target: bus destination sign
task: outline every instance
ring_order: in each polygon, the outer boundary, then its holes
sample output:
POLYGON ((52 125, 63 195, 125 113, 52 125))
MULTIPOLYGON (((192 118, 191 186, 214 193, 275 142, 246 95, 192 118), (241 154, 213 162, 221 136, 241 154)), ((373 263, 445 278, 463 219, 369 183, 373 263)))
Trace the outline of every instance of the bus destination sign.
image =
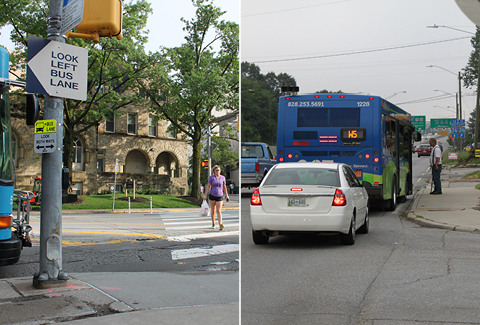
POLYGON ((342 128, 341 131, 341 140, 344 141, 349 141, 353 140, 362 141, 366 140, 366 129, 364 128, 342 128))

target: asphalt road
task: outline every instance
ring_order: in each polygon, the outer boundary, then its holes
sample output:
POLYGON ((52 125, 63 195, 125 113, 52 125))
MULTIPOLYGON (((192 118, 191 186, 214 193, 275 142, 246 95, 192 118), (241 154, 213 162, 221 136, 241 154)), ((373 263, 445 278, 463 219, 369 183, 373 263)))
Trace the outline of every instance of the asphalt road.
MULTIPOLYGON (((203 272, 238 271, 239 267, 239 213, 238 209, 223 211, 225 230, 212 229, 209 217, 199 217, 199 210, 185 210, 158 214, 140 213, 77 214, 79 215, 66 214, 62 216, 63 240, 63 270, 68 273, 105 272, 203 272)), ((40 219, 38 215, 30 217, 33 230, 33 247, 23 249, 22 256, 17 264, 0 268, 0 278, 32 276, 39 268, 39 237, 40 219)))
MULTIPOLYGON (((410 222, 400 217, 408 208, 412 201, 411 197, 393 212, 377 210, 370 213, 370 233, 358 236, 354 246, 343 246, 337 237, 290 237, 280 236, 270 239, 269 245, 256 245, 252 243, 249 215, 249 198, 245 197, 241 199, 242 214, 241 253, 242 266, 241 309, 242 324, 395 324, 480 324, 480 276, 478 271, 480 263, 480 235, 426 228, 410 222)), ((429 184, 431 175, 428 169, 428 157, 414 157, 414 173, 415 189, 429 184)))

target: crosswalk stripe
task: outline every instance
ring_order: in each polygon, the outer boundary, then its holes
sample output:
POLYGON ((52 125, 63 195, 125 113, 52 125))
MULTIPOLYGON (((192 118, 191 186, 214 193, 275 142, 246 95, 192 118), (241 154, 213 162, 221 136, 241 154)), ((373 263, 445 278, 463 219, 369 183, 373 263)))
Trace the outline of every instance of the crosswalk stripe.
POLYGON ((183 242, 187 242, 192 240, 208 238, 226 236, 237 236, 239 235, 239 231, 221 231, 223 232, 208 233, 198 234, 194 234, 178 236, 168 236, 167 239, 169 241, 183 242))
POLYGON ((226 245, 217 245, 210 248, 196 248, 176 250, 171 250, 172 258, 173 260, 177 260, 202 257, 210 256, 227 253, 235 252, 239 252, 239 244, 228 244, 226 245))

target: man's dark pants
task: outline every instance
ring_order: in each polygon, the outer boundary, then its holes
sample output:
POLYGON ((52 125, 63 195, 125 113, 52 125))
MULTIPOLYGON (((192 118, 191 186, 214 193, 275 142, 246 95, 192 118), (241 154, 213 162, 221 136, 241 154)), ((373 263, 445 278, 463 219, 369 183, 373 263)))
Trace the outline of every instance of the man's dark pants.
POLYGON ((440 176, 442 168, 442 165, 440 164, 439 163, 437 171, 435 168, 435 165, 432 166, 432 176, 434 184, 434 192, 442 192, 440 176))

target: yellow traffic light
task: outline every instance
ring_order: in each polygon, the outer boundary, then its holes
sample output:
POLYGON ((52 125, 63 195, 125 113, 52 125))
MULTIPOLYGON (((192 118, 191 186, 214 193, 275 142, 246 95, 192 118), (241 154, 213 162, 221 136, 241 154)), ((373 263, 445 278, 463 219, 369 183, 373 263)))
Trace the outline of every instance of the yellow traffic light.
POLYGON ((122 4, 121 0, 85 0, 84 5, 84 9, 82 21, 76 28, 78 32, 70 32, 66 33, 66 37, 73 37, 91 39, 97 44, 99 41, 99 37, 110 37, 115 36, 118 40, 122 39, 122 4))

